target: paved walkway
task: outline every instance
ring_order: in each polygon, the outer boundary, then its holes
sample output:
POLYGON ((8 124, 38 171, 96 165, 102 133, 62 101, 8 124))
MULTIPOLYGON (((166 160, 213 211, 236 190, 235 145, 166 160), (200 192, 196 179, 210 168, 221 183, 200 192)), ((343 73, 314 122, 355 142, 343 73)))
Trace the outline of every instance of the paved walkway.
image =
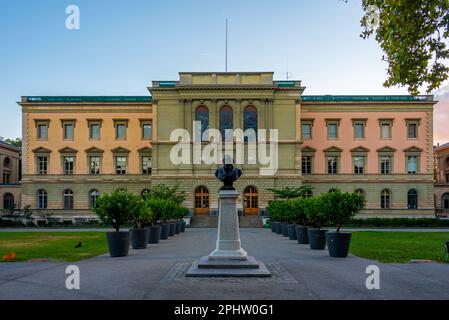
POLYGON ((188 229, 186 233, 175 237, 144 250, 131 250, 128 257, 112 259, 105 255, 76 263, 81 273, 81 289, 77 291, 70 291, 65 288, 65 269, 68 263, 0 263, 0 299, 212 299, 409 299, 449 299, 449 265, 432 263, 414 264, 383 264, 351 256, 346 259, 329 258, 327 251, 311 251, 308 247, 274 234, 268 229, 242 229, 241 233, 243 246, 249 253, 265 263, 272 272, 274 277, 267 279, 200 279, 184 278, 184 273, 193 261, 213 251, 216 237, 216 229, 188 229), (366 267, 373 264, 380 267, 380 290, 368 290, 365 286, 366 276, 366 267))

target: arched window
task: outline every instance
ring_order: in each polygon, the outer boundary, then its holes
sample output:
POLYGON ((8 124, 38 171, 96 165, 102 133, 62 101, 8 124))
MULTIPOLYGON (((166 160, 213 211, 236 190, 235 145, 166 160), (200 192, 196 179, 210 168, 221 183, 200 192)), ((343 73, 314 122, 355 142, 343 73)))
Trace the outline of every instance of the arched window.
POLYGON ((447 210, 449 209, 449 193, 446 193, 442 195, 441 202, 441 208, 447 210))
POLYGON ((249 186, 245 188, 244 193, 244 215, 257 215, 259 210, 258 205, 258 193, 257 189, 253 186, 249 186))
MULTIPOLYGON (((258 118, 257 109, 253 106, 249 106, 244 109, 244 131, 245 133, 248 129, 249 130, 253 131, 250 135, 251 138, 253 134, 254 135, 254 139, 257 139, 258 122, 258 118)), ((249 138, 245 136, 245 142, 247 142, 249 138)))
POLYGON ((44 189, 40 189, 37 194, 38 198, 37 200, 38 204, 38 209, 47 209, 48 203, 48 197, 47 193, 44 189))
POLYGON ((203 137, 204 132, 209 129, 209 111, 207 107, 203 106, 199 106, 195 111, 195 121, 197 121, 201 123, 201 134, 199 137, 200 132, 197 131, 195 132, 196 136, 196 141, 208 140, 206 136, 203 137))
POLYGON ((228 106, 225 106, 220 109, 219 114, 219 129, 223 140, 232 140, 232 134, 230 137, 226 137, 225 134, 227 129, 233 129, 233 112, 232 108, 228 106))
POLYGON ((359 188, 355 190, 355 193, 360 196, 365 196, 366 194, 364 190, 360 188, 359 188))
POLYGON ((14 203, 14 196, 12 194, 8 193, 7 192, 4 196, 3 202, 3 206, 4 210, 8 210, 13 211, 15 206, 14 203))
POLYGON ((100 195, 99 191, 94 189, 89 192, 89 206, 91 209, 95 207, 96 203, 97 200, 100 195))
POLYGON ((408 209, 417 209, 418 207, 418 194, 416 190, 414 189, 412 189, 408 191, 407 196, 407 205, 408 209))
POLYGON ((381 193, 381 208, 384 209, 389 209, 391 205, 391 191, 387 189, 384 189, 381 193))
POLYGON ((69 189, 68 189, 63 192, 64 205, 64 209, 67 210, 73 209, 74 195, 73 191, 69 189))
POLYGON ((144 199, 150 191, 149 189, 143 189, 141 193, 141 195, 144 199))
POLYGON ((207 188, 203 186, 199 186, 195 191, 195 215, 208 215, 209 213, 209 192, 207 188))

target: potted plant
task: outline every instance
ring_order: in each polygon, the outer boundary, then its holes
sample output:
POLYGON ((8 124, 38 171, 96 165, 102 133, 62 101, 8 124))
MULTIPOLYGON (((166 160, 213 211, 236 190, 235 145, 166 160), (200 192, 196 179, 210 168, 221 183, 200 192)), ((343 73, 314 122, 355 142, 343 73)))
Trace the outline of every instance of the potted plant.
POLYGON ((116 190, 109 194, 106 193, 102 195, 97 199, 95 207, 93 209, 94 212, 103 223, 111 225, 115 230, 115 232, 106 232, 110 256, 113 257, 127 256, 129 251, 130 241, 130 231, 120 231, 121 226, 129 222, 130 214, 130 210, 132 210, 133 200, 134 195, 126 191, 116 190))
POLYGON ((329 193, 323 196, 323 212, 329 222, 336 227, 336 232, 326 232, 326 238, 328 245, 328 249, 330 257, 342 257, 344 258, 348 256, 351 238, 352 233, 340 232, 342 225, 355 216, 365 207, 365 199, 363 195, 358 195, 354 193, 343 193, 339 190, 334 191, 336 192, 329 193))
POLYGON ((169 233, 169 224, 165 221, 166 208, 168 200, 155 198, 147 198, 146 203, 153 213, 152 226, 148 229, 150 229, 150 234, 149 238, 153 241, 150 243, 157 243, 161 240, 167 240, 169 233), (162 223, 159 225, 155 225, 159 222, 162 223))
POLYGON ((147 247, 149 234, 150 230, 148 228, 144 228, 145 224, 152 220, 152 212, 150 208, 142 198, 137 196, 134 196, 131 213, 131 220, 134 222, 135 226, 131 233, 132 235, 132 247, 135 249, 144 249, 147 247))
POLYGON ((326 216, 323 213, 323 201, 322 197, 312 197, 303 199, 303 209, 310 223, 314 227, 308 229, 308 237, 311 250, 324 250, 326 245, 326 238, 325 234, 327 230, 320 229, 327 224, 326 216))
POLYGON ((268 210, 270 214, 270 215, 275 221, 275 230, 277 234, 288 236, 287 225, 285 221, 285 213, 287 209, 288 206, 286 202, 288 200, 274 200, 269 202, 268 210))
POLYGON ((292 210, 294 214, 296 222, 295 229, 297 242, 300 244, 309 244, 308 233, 308 227, 309 223, 306 214, 304 210, 304 202, 305 204, 304 198, 298 198, 293 200, 292 205, 292 210))
POLYGON ((180 206, 177 211, 178 211, 178 216, 180 227, 180 232, 183 233, 185 232, 186 224, 185 220, 184 222, 184 217, 188 216, 189 212, 189 211, 187 208, 180 206))
POLYGON ((295 231, 296 223, 296 213, 294 209, 293 205, 296 199, 291 199, 286 201, 286 205, 285 218, 287 221, 287 233, 290 240, 297 240, 296 229, 295 231))

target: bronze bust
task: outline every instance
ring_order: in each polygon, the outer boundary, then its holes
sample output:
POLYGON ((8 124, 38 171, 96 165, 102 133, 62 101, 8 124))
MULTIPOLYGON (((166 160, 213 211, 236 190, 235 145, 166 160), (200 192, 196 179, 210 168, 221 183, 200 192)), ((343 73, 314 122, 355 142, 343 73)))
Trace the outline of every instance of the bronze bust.
POLYGON ((235 168, 234 167, 232 158, 226 156, 224 160, 224 164, 223 167, 219 168, 215 171, 215 175, 222 183, 223 181, 223 187, 219 190, 235 190, 234 186, 233 188, 233 183, 239 178, 240 178, 242 174, 242 170, 235 168))

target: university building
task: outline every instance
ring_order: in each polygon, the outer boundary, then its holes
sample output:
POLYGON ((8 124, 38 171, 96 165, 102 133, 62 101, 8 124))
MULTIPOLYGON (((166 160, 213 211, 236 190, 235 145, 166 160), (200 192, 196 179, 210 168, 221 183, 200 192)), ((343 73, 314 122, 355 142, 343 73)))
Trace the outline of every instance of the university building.
POLYGON ((436 173, 435 194, 435 202, 436 212, 438 215, 449 216, 449 143, 444 144, 436 146, 434 151, 435 157, 435 169, 436 173))
MULTIPOLYGON (((306 96, 301 81, 274 81, 272 72, 212 73, 180 73, 178 81, 154 81, 149 89, 150 95, 141 97, 106 96, 102 97, 49 97, 23 96, 19 104, 22 108, 23 156, 22 204, 43 211, 47 210, 57 215, 90 215, 97 196, 117 188, 125 188, 138 194, 144 194, 155 184, 179 185, 187 194, 185 204, 194 216, 216 215, 218 211, 217 193, 221 184, 214 176, 216 164, 199 164, 194 162, 175 164, 169 159, 172 148, 179 143, 170 139, 174 129, 185 129, 192 138, 195 120, 201 124, 201 131, 213 128, 223 131, 227 129, 278 129, 278 171, 273 175, 261 175, 259 170, 263 165, 246 163, 240 166, 245 174, 235 184, 240 196, 238 201, 240 213, 244 216, 265 214, 267 202, 275 197, 266 189, 308 185, 314 186, 313 194, 327 192, 337 187, 343 191, 363 193, 368 201, 363 216, 434 216, 433 113, 434 100, 432 96, 306 96)), ((247 147, 247 143, 236 141, 233 145, 247 147)), ((211 143, 200 140, 203 148, 211 143)))
POLYGON ((21 150, 17 147, 4 142, 0 140, 0 213, 7 214, 11 214, 16 209, 21 209, 21 187, 20 183, 21 177, 21 150))

